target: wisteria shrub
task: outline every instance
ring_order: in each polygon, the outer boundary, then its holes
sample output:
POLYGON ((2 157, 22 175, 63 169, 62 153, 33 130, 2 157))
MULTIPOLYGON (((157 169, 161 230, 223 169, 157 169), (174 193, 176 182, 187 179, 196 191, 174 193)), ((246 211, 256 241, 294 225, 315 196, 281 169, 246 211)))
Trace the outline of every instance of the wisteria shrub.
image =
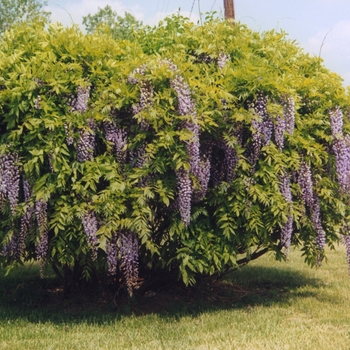
POLYGON ((38 258, 45 276, 45 266, 52 265, 57 272, 71 276, 70 271, 79 271, 79 277, 88 279, 103 274, 125 286, 130 293, 157 270, 175 271, 185 284, 193 284, 198 276, 218 274, 243 265, 267 252, 273 252, 278 259, 286 258, 290 246, 300 245, 306 260, 310 265, 321 265, 325 245, 333 246, 341 234, 348 235, 350 154, 349 121, 342 112, 347 110, 350 101, 338 76, 328 71, 319 59, 307 55, 283 33, 269 32, 259 34, 242 25, 211 20, 199 27, 180 17, 171 17, 152 28, 143 28, 134 34, 134 41, 116 41, 104 34, 85 35, 77 29, 51 25, 46 28, 42 24, 22 25, 2 35, 0 47, 0 199, 1 209, 0 232, 1 262, 6 265, 38 258))

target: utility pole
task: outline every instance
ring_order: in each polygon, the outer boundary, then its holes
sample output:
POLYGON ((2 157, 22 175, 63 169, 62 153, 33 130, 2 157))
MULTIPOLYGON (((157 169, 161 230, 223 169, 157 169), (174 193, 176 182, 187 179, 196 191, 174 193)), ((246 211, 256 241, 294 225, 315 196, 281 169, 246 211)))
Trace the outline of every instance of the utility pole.
POLYGON ((234 4, 234 0, 224 0, 224 5, 225 19, 229 19, 233 20, 235 19, 234 4))

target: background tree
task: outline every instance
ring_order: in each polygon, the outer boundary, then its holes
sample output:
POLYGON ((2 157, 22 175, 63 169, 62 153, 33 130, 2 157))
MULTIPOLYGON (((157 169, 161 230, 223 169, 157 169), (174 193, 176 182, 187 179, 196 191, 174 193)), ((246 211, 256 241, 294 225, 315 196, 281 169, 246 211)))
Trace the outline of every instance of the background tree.
POLYGON ((93 15, 90 14, 84 17, 83 18, 83 23, 87 32, 91 33, 95 32, 98 28, 107 28, 111 33, 114 39, 131 39, 132 37, 133 30, 136 30, 142 27, 142 22, 138 21, 131 13, 126 12, 124 17, 118 15, 116 11, 113 11, 109 5, 107 5, 103 8, 99 8, 97 13, 93 15))
POLYGON ((33 0, 0 0, 0 33, 2 33, 12 25, 19 22, 31 21, 37 19, 49 19, 50 13, 43 10, 43 6, 47 5, 47 1, 33 0))

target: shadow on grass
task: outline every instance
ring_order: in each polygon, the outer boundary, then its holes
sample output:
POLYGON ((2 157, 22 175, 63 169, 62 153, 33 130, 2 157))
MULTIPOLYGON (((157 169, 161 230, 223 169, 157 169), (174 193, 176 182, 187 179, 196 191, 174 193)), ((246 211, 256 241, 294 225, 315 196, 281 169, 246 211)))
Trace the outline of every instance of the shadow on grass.
POLYGON ((140 315, 155 314, 169 319, 178 319, 184 316, 196 316, 204 312, 212 312, 226 309, 240 309, 249 311, 253 306, 268 306, 278 303, 288 303, 297 297, 317 296, 317 288, 323 285, 322 281, 308 276, 300 272, 289 269, 258 266, 247 266, 235 272, 223 281, 201 281, 195 286, 191 288, 186 288, 179 283, 162 287, 156 290, 150 290, 143 294, 136 295, 132 298, 121 297, 117 298, 111 292, 101 291, 92 288, 85 293, 77 292, 72 294, 70 299, 64 301, 62 288, 59 281, 52 275, 44 279, 39 279, 37 270, 21 267, 5 278, 4 273, 0 270, 0 320, 15 320, 21 319, 31 322, 49 322, 57 324, 73 324, 83 322, 98 324, 114 321, 130 315, 140 315))

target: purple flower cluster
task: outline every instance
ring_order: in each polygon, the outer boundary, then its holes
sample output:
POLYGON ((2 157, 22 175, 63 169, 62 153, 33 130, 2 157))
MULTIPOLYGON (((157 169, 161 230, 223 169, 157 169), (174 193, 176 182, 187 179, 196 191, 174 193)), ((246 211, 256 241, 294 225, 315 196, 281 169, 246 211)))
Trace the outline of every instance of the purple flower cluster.
MULTIPOLYGON (((318 196, 315 193, 314 198, 313 205, 311 209, 311 221, 314 228, 316 232, 316 237, 315 241, 317 247, 320 252, 323 251, 326 241, 326 236, 322 226, 320 210, 320 205, 318 196)), ((320 262, 321 253, 319 256, 318 264, 322 263, 320 262)))
POLYGON ((0 193, 1 201, 3 202, 7 199, 9 200, 11 212, 14 215, 18 203, 19 193, 19 186, 20 181, 19 168, 18 164, 19 160, 18 154, 12 153, 7 153, 0 156, 0 193))
POLYGON ((188 85, 180 75, 176 75, 174 79, 171 80, 171 86, 175 91, 177 95, 178 103, 178 111, 181 116, 189 116, 188 120, 183 123, 182 127, 192 133, 192 138, 186 143, 187 151, 191 168, 190 171, 192 174, 197 175, 198 169, 198 164, 200 160, 199 149, 200 151, 199 136, 199 126, 197 120, 197 114, 196 107, 191 97, 191 93, 190 89, 188 85))
POLYGON ((168 67, 171 71, 176 72, 178 69, 177 65, 173 63, 170 59, 164 58, 163 59, 159 59, 158 62, 159 64, 168 66, 168 67))
POLYGON ((193 192, 192 198, 193 202, 197 202, 203 199, 207 193, 208 185, 210 177, 211 165, 210 159, 204 159, 206 160, 200 162, 198 166, 197 177, 198 179, 199 189, 194 189, 193 192))
POLYGON ((139 79, 135 77, 135 75, 139 75, 144 76, 147 68, 147 65, 142 65, 139 67, 134 69, 132 73, 129 76, 127 80, 129 84, 135 85, 136 84, 139 82, 139 79))
POLYGON ((137 288, 138 272, 138 240, 137 236, 132 232, 127 230, 120 233, 120 245, 121 265, 122 269, 123 269, 127 287, 130 296, 131 296, 136 286, 137 288))
POLYGON ((117 271, 118 259, 118 252, 117 239, 117 235, 113 234, 111 238, 107 241, 106 248, 107 263, 108 269, 108 273, 113 276, 116 275, 117 271))
POLYGON ((82 221, 83 229, 87 239, 88 244, 92 250, 92 260, 96 260, 97 256, 98 244, 98 240, 96 234, 98 230, 98 222, 95 214, 93 211, 89 211, 85 213, 84 213, 82 217, 82 221))
POLYGON ((29 231, 32 222, 31 220, 34 213, 34 208, 29 202, 30 196, 31 198, 32 192, 28 180, 23 180, 23 188, 24 196, 26 203, 26 212, 22 217, 20 223, 20 230, 18 234, 14 234, 11 238, 10 242, 4 245, 2 252, 3 256, 11 256, 18 260, 22 257, 25 247, 25 240, 29 231))
POLYGON ((228 55, 224 52, 220 52, 219 56, 218 57, 217 63, 220 70, 221 70, 225 67, 227 63, 230 59, 230 56, 228 55))
POLYGON ((343 191, 347 192, 349 188, 350 182, 349 184, 350 176, 350 149, 346 142, 343 138, 335 138, 333 141, 332 148, 335 155, 336 161, 336 165, 337 179, 340 187, 343 191))
POLYGON ((171 86, 175 91, 177 95, 178 111, 181 116, 186 116, 189 118, 182 123, 182 128, 191 132, 192 136, 191 139, 186 142, 187 153, 190 165, 190 172, 183 169, 180 169, 176 172, 178 192, 178 202, 180 210, 180 215, 184 224, 188 227, 190 221, 191 203, 192 192, 193 188, 190 177, 190 173, 196 176, 200 185, 204 187, 198 192, 204 191, 193 199, 198 200, 206 190, 207 184, 209 180, 210 173, 203 168, 204 163, 200 167, 200 154, 199 131, 200 129, 197 120, 197 114, 196 107, 191 97, 191 92, 189 87, 182 76, 176 75, 170 82, 171 86))
POLYGON ((293 97, 289 96, 286 97, 282 99, 284 115, 286 126, 286 131, 291 135, 293 135, 294 131, 295 121, 295 103, 293 97))
MULTIPOLYGON (((281 232, 281 244, 288 250, 289 250, 291 242, 291 238, 293 233, 293 216, 290 212, 287 217, 287 221, 283 226, 281 232)), ((290 185, 290 178, 288 174, 284 173, 280 178, 280 190, 284 198, 289 205, 292 206, 292 195, 290 185)))
POLYGON ((320 205, 319 199, 317 195, 313 190, 312 177, 311 170, 307 163, 303 161, 300 166, 299 171, 298 183, 301 189, 302 198, 305 204, 309 209, 311 218, 311 222, 313 227, 316 232, 316 237, 315 242, 317 247, 319 251, 318 264, 322 263, 321 262, 321 253, 324 249, 326 236, 324 230, 322 226, 321 218, 320 205))
POLYGON ((329 111, 329 113, 331 125, 332 136, 335 138, 344 136, 343 135, 343 115, 341 110, 339 106, 338 106, 332 110, 329 111))
POLYGON ((196 116, 196 107, 192 100, 191 96, 191 92, 189 87, 182 76, 178 75, 176 75, 171 81, 171 87, 176 91, 178 100, 178 110, 181 116, 191 116, 195 118, 196 116))
POLYGON ((151 82, 147 80, 142 80, 139 82, 140 92, 140 102, 132 107, 133 113, 135 115, 139 113, 146 108, 153 105, 153 98, 154 94, 153 87, 151 82))
POLYGON ((16 258, 19 260, 22 256, 24 252, 25 246, 25 240, 30 229, 32 224, 32 218, 35 211, 35 209, 33 205, 31 205, 29 201, 32 196, 32 190, 28 180, 24 179, 23 182, 23 189, 24 197, 26 204, 26 211, 24 215, 22 216, 20 224, 20 229, 18 238, 17 243, 17 254, 16 258))
POLYGON ((73 134, 72 130, 70 129, 68 124, 66 123, 64 123, 64 128, 65 132, 66 140, 67 145, 72 145, 74 143, 73 134))
POLYGON ((94 121, 91 117, 88 121, 88 126, 90 130, 84 129, 79 130, 79 139, 76 146, 77 160, 80 162, 91 161, 93 158, 95 146, 95 134, 96 126, 94 121))
POLYGON ((190 222, 191 207, 192 187, 192 183, 190 177, 190 175, 188 171, 182 168, 181 168, 176 171, 177 184, 178 192, 178 202, 180 213, 181 219, 185 226, 188 226, 190 222))
POLYGON ((126 150, 125 148, 127 144, 127 133, 125 130, 121 129, 114 124, 110 122, 104 122, 103 125, 104 127, 105 137, 107 141, 113 144, 112 152, 115 154, 119 164, 124 164, 126 159, 126 150))
POLYGON ((82 113, 83 113, 87 110, 88 106, 88 102, 90 95, 90 87, 84 88, 82 86, 78 86, 77 96, 76 97, 73 102, 72 109, 71 111, 78 111, 82 113))
POLYGON ((220 177, 219 182, 223 180, 229 182, 230 182, 234 179, 235 169, 238 164, 239 158, 236 150, 227 144, 227 142, 223 140, 220 140, 217 145, 224 153, 224 158, 222 166, 222 171, 216 174, 217 177, 220 173, 220 177))
POLYGON ((47 202, 42 199, 41 200, 37 200, 35 203, 35 213, 38 226, 39 236, 40 234, 39 242, 37 246, 36 247, 36 251, 37 259, 40 260, 45 261, 46 259, 48 248, 48 234, 47 211, 47 202))
POLYGON ((341 110, 338 106, 334 109, 329 111, 331 128, 333 139, 332 149, 335 155, 336 161, 336 169, 338 182, 340 187, 342 191, 346 192, 349 190, 350 182, 350 150, 349 139, 348 135, 343 136, 343 115, 341 110))
POLYGON ((268 125, 264 126, 264 122, 268 121, 267 108, 267 104, 268 98, 262 94, 258 94, 257 99, 253 102, 251 106, 258 117, 252 119, 252 127, 253 131, 252 135, 253 143, 253 148, 251 156, 251 161, 254 166, 260 155, 261 147, 265 144, 266 146, 267 138, 269 141, 269 136, 268 125), (264 138, 266 134, 266 139, 264 138))
POLYGON ((276 123, 274 127, 274 134, 275 142, 279 150, 282 151, 282 150, 284 146, 284 136, 286 128, 286 123, 285 119, 280 116, 277 116, 276 119, 276 123))
POLYGON ((299 168, 298 178, 298 182, 301 189, 301 195, 303 202, 304 200, 305 205, 312 209, 313 206, 313 200, 314 200, 312 184, 312 175, 311 170, 308 164, 304 161, 302 161, 299 168))

